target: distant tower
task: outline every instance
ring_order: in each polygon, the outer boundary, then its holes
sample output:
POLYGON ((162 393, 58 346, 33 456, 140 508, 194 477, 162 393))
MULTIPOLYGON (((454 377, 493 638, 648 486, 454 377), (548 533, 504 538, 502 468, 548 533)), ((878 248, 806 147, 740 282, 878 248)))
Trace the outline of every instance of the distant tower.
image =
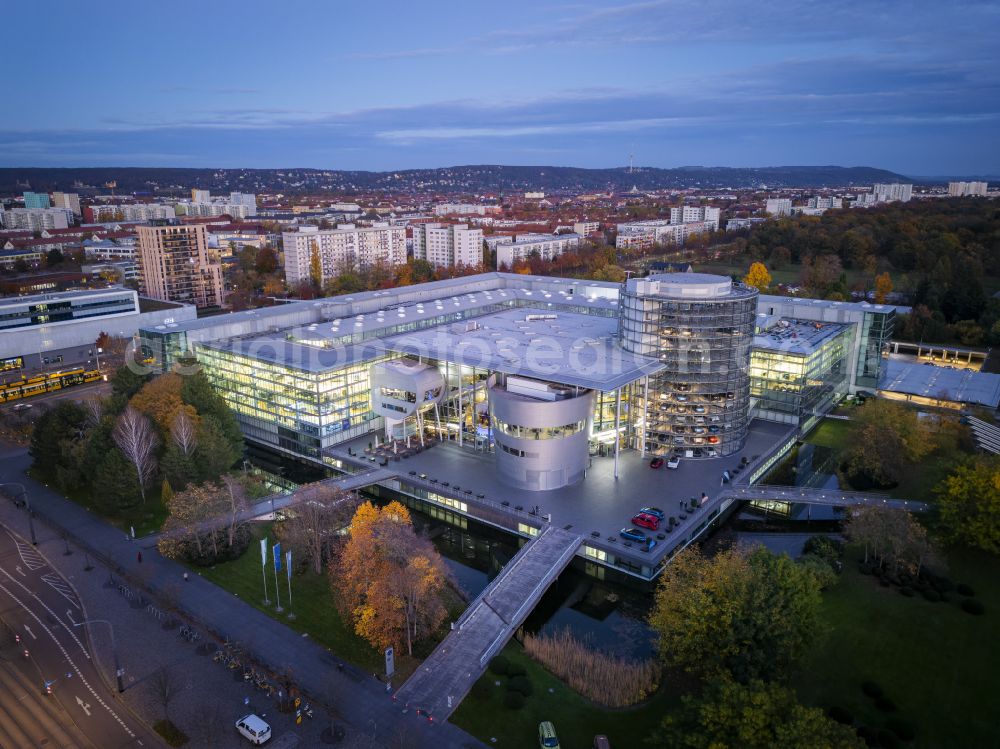
POLYGON ((629 174, 633 174, 633 165, 634 155, 630 153, 629 158, 629 174))

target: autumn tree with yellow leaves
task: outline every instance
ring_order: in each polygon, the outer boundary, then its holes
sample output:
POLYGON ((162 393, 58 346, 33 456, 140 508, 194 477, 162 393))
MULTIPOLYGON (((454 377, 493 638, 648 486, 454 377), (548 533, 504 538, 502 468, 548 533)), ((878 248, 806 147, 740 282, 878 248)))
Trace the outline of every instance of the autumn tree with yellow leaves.
POLYGON ((355 632, 377 648, 405 646, 408 654, 412 655, 414 643, 433 634, 447 618, 447 598, 451 576, 440 555, 429 540, 415 533, 408 510, 397 501, 380 508, 367 501, 358 507, 351 521, 348 539, 337 558, 329 567, 329 580, 341 612, 352 622, 355 632))
POLYGON ((762 292, 770 286, 772 278, 771 275, 764 264, 760 262, 753 262, 747 274, 744 278, 744 283, 748 286, 756 288, 762 292))
POLYGON ((888 296, 893 290, 893 284, 890 276, 888 272, 884 272, 875 278, 875 290, 874 299, 877 304, 884 304, 888 296))

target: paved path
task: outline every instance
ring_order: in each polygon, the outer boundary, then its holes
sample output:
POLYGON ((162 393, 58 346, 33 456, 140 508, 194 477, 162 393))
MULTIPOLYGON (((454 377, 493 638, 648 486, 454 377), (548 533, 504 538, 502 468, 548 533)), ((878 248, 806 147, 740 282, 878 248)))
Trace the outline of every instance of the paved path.
POLYGON ((883 494, 835 489, 820 489, 801 487, 756 485, 752 486, 737 486, 722 492, 719 498, 730 498, 749 501, 760 500, 769 500, 794 503, 846 507, 868 505, 880 506, 919 512, 925 511, 930 507, 925 503, 909 500, 891 498, 883 494))
POLYGON ((430 714, 436 720, 446 720, 484 671, 490 659, 503 647, 552 583, 571 561, 583 539, 579 534, 548 526, 535 538, 526 544, 456 622, 453 630, 400 689, 396 698, 403 704, 430 714))
MULTIPOLYGON (((316 703, 328 706, 357 734, 378 732, 379 737, 398 736, 400 743, 381 743, 381 739, 373 745, 459 749, 483 746, 478 741, 453 725, 440 721, 431 723, 411 712, 406 713, 386 695, 384 684, 348 665, 338 671, 339 662, 328 650, 297 634, 284 625, 209 582, 195 575, 188 584, 181 582, 184 567, 159 555, 152 539, 141 544, 128 539, 125 534, 54 491, 24 475, 31 462, 26 449, 0 446, 0 481, 22 482, 28 491, 32 508, 47 522, 77 538, 92 555, 140 583, 156 600, 173 600, 202 632, 239 641, 255 652, 257 659, 279 674, 289 667, 306 695, 316 703), (137 553, 141 547, 143 562, 137 563, 137 553)), ((36 521, 40 534, 46 527, 36 521)))

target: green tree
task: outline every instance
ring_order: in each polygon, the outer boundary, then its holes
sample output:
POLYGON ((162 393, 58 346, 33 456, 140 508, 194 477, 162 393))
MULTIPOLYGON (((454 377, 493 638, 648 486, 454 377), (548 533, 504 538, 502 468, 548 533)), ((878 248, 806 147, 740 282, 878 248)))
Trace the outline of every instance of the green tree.
POLYGON ((118 369, 116 373, 111 377, 112 393, 115 395, 123 396, 126 400, 132 397, 148 380, 150 376, 137 373, 133 369, 126 365, 118 369))
POLYGON ((136 505, 140 500, 141 494, 136 472, 133 467, 117 448, 111 448, 101 459, 95 469, 91 485, 91 497, 99 509, 105 512, 114 513, 124 508, 136 505))
POLYGON ((899 482, 907 466, 924 458, 936 448, 935 436, 928 425, 920 420, 914 410, 903 404, 881 399, 871 399, 857 410, 853 419, 851 446, 846 456, 845 470, 853 486, 858 489, 893 486, 899 482))
POLYGON ((64 491, 75 488, 83 482, 81 458, 85 449, 84 438, 88 415, 81 405, 71 400, 61 400, 58 405, 38 418, 33 431, 29 451, 35 467, 39 474, 53 479, 64 491))
POLYGON ((706 679, 728 674, 742 682, 757 678, 775 678, 786 673, 819 632, 820 581, 811 571, 798 565, 786 555, 776 556, 761 547, 748 553, 742 550, 728 550, 706 559, 693 549, 685 550, 666 568, 656 592, 650 623, 659 636, 660 654, 666 665, 706 679))
POLYGON ((196 473, 196 480, 205 481, 217 479, 230 470, 242 453, 242 442, 237 443, 227 435, 215 416, 208 416, 203 418, 197 429, 198 441, 198 449, 194 455, 193 462, 196 473))
POLYGON ((801 705, 792 691, 779 685, 756 680, 745 685, 722 679, 700 695, 686 695, 678 711, 668 715, 648 743, 653 746, 674 749, 811 749, 863 749, 865 745, 852 728, 833 721, 818 709, 801 705))
POLYGON ((937 489, 941 518, 949 536, 952 540, 993 553, 1000 553, 1000 458, 982 456, 956 467, 937 489))

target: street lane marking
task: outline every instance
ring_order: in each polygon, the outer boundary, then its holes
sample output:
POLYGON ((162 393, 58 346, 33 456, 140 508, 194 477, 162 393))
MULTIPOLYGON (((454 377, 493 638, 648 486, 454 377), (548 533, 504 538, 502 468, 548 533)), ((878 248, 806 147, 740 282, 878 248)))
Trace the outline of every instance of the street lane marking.
POLYGON ((38 639, 36 635, 35 635, 27 624, 23 624, 24 627, 27 632, 32 638, 36 640, 38 639))
MULTIPOLYGON (((0 566, 0 572, 8 578, 11 582, 16 584, 29 595, 35 599, 53 618, 57 622, 61 625, 65 626, 63 622, 47 604, 36 594, 4 569, 0 566)), ((67 631, 80 648, 88 660, 92 657, 82 643, 71 629, 67 627, 67 631)))
POLYGON ((89 703, 85 703, 79 696, 76 696, 76 700, 77 704, 81 707, 87 716, 90 717, 91 713, 90 712, 90 707, 91 707, 89 703))
POLYGON ((15 568, 16 572, 22 576, 22 577, 26 577, 26 576, 19 564, 15 568))
MULTIPOLYGON (((27 612, 48 634, 84 685, 96 700, 114 719, 132 739, 136 738, 135 734, 93 688, 74 661, 70 657, 65 648, 41 619, 25 604, 19 599, 4 585, 0 582, 0 589, 4 592, 27 612)), ((18 582, 7 573, 3 571, 12 581, 18 582)), ((95 663, 95 668, 99 667, 95 663)))
POLYGON ((22 542, 8 531, 7 533, 15 544, 21 559, 24 564, 30 571, 34 571, 42 567, 47 566, 46 560, 31 546, 22 542))
POLYGON ((72 589, 61 577, 54 573, 46 573, 40 577, 45 582, 64 597, 74 606, 78 609, 82 610, 76 599, 72 589))

